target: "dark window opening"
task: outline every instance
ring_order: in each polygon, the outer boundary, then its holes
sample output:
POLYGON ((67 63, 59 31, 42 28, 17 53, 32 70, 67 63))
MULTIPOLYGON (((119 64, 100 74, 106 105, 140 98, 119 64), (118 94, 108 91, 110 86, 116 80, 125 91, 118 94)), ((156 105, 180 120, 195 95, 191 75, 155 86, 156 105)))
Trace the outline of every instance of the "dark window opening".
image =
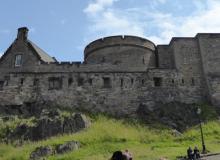
POLYGON ((3 90, 4 82, 5 81, 0 81, 0 90, 3 90))
POLYGON ((124 81, 122 77, 120 81, 121 82, 120 85, 122 88, 124 84, 124 81))
POLYGON ((111 88, 111 79, 108 77, 103 77, 103 87, 106 88, 111 88))
POLYGON ((71 86, 73 82, 73 78, 68 78, 68 86, 71 86))
POLYGON ((82 78, 78 78, 78 82, 77 80, 78 86, 83 86, 84 82, 84 79, 82 78))
POLYGON ((142 60, 143 64, 145 64, 145 61, 144 56, 142 60))
POLYGON ((62 78, 58 77, 50 77, 49 80, 49 89, 57 89, 57 90, 62 88, 62 78))
POLYGON ((88 81, 90 86, 94 85, 93 84, 93 79, 91 77, 88 81))
POLYGON ((162 86, 162 78, 158 77, 155 77, 153 78, 154 82, 154 86, 157 87, 162 86))
POLYGON ((171 80, 172 84, 176 83, 175 82, 174 79, 171 80))
POLYGON ((193 77, 191 82, 192 86, 194 86, 195 85, 195 81, 193 77))
POLYGON ((102 58, 101 62, 104 63, 106 61, 104 56, 103 58, 102 56, 102 58))
POLYGON ((145 80, 143 78, 141 82, 143 86, 145 84, 145 80))
POLYGON ((21 78, 20 81, 20 85, 23 85, 24 83, 24 78, 21 78))
POLYGON ((38 86, 39 84, 39 79, 35 78, 33 81, 33 86, 38 86))
POLYGON ((183 78, 181 81, 182 81, 182 84, 186 83, 185 82, 183 78))
POLYGON ((131 79, 131 85, 135 84, 134 83, 134 79, 132 77, 131 79))

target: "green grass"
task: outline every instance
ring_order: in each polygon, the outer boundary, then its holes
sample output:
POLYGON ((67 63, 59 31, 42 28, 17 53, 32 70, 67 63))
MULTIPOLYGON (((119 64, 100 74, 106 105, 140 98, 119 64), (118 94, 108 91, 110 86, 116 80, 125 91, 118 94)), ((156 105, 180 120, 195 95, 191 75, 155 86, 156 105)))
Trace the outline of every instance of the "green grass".
MULTIPOLYGON (((50 160, 106 160, 110 158, 113 151, 126 149, 130 150, 133 154, 135 160, 157 160, 161 157, 167 157, 170 159, 175 159, 175 157, 181 155, 185 155, 186 149, 190 146, 194 147, 196 144, 201 150, 200 136, 200 132, 198 126, 192 128, 185 132, 182 136, 178 137, 173 137, 170 130, 163 127, 163 129, 157 129, 140 125, 141 124, 128 124, 120 120, 111 119, 104 116, 99 116, 94 119, 91 127, 77 134, 65 135, 54 137, 47 140, 33 143, 34 142, 26 142, 24 145, 15 147, 15 146, 3 144, 0 144, 0 160, 25 160, 29 158, 30 152, 34 150, 36 147, 44 145, 54 145, 63 143, 67 141, 73 140, 77 140, 81 142, 82 146, 79 150, 71 152, 67 154, 56 156, 47 157, 50 160)), ((203 125, 206 145, 208 150, 212 152, 220 152, 220 122, 216 121, 211 121, 203 125)))

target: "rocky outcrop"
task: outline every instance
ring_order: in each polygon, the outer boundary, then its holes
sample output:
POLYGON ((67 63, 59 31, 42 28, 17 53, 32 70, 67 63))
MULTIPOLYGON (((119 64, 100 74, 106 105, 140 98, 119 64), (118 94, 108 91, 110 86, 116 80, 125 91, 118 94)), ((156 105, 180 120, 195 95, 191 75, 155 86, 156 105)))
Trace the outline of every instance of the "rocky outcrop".
POLYGON ((40 160, 44 157, 45 157, 57 154, 62 154, 67 153, 72 151, 77 150, 80 148, 80 143, 76 141, 71 141, 67 142, 63 144, 56 145, 55 147, 49 146, 45 146, 37 147, 30 155, 30 156, 29 160, 40 160))
POLYGON ((57 154, 63 154, 71 151, 76 150, 80 148, 80 143, 76 141, 72 141, 62 144, 56 146, 56 150, 55 148, 57 154))
POLYGON ((141 104, 138 109, 137 112, 138 115, 141 120, 147 123, 158 122, 165 125, 173 128, 179 130, 177 131, 182 131, 191 126, 198 124, 199 120, 198 121, 198 116, 196 113, 196 106, 192 104, 185 104, 177 102, 171 102, 173 103, 168 103, 162 104, 164 103, 157 104, 152 107, 151 105, 141 104))
POLYGON ((43 157, 49 156, 53 154, 53 150, 51 146, 42 146, 37 148, 31 153, 30 158, 30 160, 39 160, 43 157))
POLYGON ((30 140, 35 141, 48 138, 54 136, 67 133, 74 133, 86 128, 90 126, 90 122, 86 116, 80 113, 75 113, 68 115, 63 116, 57 111, 48 112, 44 111, 40 117, 39 119, 36 119, 35 124, 31 126, 24 124, 18 125, 13 131, 8 133, 7 135, 7 139, 11 141, 22 139, 23 140, 30 140))

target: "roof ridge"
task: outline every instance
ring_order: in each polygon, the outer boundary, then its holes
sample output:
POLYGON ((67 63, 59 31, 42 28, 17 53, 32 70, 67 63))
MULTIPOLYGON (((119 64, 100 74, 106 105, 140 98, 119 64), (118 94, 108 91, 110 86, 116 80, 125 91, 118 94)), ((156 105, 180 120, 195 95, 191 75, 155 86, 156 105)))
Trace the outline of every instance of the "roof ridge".
POLYGON ((42 61, 47 62, 56 62, 56 60, 47 53, 33 42, 32 41, 28 39, 28 42, 33 48, 40 57, 42 61))

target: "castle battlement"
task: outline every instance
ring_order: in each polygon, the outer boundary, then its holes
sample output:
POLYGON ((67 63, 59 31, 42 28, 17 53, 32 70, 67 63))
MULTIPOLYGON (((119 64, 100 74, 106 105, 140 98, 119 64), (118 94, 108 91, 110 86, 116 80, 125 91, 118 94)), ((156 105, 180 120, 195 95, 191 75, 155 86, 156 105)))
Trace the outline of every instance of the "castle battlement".
POLYGON ((117 36, 105 37, 94 41, 87 45, 84 51, 85 60, 90 54, 91 54, 96 51, 100 49, 106 48, 109 47, 126 46, 130 46, 141 47, 152 50, 153 52, 155 49, 155 44, 152 42, 146 39, 139 37, 134 36, 130 36, 124 35, 126 36, 117 36))

